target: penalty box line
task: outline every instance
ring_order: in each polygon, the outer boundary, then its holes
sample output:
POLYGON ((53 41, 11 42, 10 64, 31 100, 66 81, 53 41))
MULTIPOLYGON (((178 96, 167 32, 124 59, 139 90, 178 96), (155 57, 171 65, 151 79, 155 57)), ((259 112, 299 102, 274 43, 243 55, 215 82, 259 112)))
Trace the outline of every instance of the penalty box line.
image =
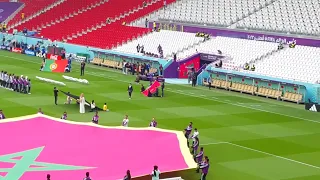
POLYGON ((244 149, 256 152, 270 156, 280 159, 281 159, 292 162, 306 166, 318 169, 320 169, 320 167, 306 163, 299 161, 288 158, 281 156, 277 155, 262 151, 255 149, 240 145, 228 142, 216 142, 214 143, 207 143, 201 144, 199 145, 206 146, 213 145, 226 144, 230 145, 244 149))

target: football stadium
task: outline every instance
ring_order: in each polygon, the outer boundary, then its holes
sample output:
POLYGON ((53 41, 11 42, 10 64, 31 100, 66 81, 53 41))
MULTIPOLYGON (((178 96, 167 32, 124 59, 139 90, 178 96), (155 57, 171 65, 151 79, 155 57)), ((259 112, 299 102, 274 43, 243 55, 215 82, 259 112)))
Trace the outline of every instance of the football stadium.
POLYGON ((247 180, 320 180, 320 0, 0 0, 0 180, 38 180, 42 179, 79 180, 247 180))

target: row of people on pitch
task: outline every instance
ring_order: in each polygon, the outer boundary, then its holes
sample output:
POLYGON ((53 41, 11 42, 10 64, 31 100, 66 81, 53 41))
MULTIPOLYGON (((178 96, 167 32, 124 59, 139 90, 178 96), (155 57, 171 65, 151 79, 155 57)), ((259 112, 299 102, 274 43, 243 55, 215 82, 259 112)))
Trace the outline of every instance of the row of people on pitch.
POLYGON ((193 138, 193 142, 191 148, 192 148, 191 152, 193 155, 195 161, 198 165, 196 172, 199 173, 201 168, 202 171, 201 176, 201 180, 205 180, 210 166, 209 162, 209 158, 206 156, 204 156, 204 149, 205 148, 201 147, 199 153, 198 151, 199 145, 200 147, 199 134, 197 128, 195 128, 192 135, 191 135, 193 128, 193 124, 191 121, 188 126, 184 129, 185 135, 185 136, 187 139, 187 146, 190 147, 189 140, 193 138))
POLYGON ((1 87, 2 87, 18 92, 28 94, 30 94, 31 88, 31 81, 27 76, 25 77, 24 78, 22 74, 20 77, 15 75, 16 74, 9 74, 9 73, 5 71, 1 71, 0 76, 0 83, 1 87))
MULTIPOLYGON (((123 127, 127 127, 129 126, 129 122, 128 115, 125 115, 124 120, 123 118, 122 125, 123 127)), ((93 123, 97 124, 99 123, 99 119, 98 110, 93 117, 92 120, 93 123)), ((152 120, 149 124, 149 127, 157 127, 158 124, 156 120, 154 119, 156 118, 152 118, 152 120)))

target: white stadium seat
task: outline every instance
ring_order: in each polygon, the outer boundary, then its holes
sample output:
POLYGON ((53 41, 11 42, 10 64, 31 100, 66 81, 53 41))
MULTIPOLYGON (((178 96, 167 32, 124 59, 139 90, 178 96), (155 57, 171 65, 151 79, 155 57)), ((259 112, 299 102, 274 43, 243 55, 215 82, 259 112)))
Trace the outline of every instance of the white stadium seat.
POLYGON ((243 28, 259 30, 278 31, 278 32, 298 34, 316 35, 320 35, 320 0, 278 0, 272 4, 249 16, 240 21, 236 24, 238 28, 243 28))
POLYGON ((197 44, 201 41, 203 41, 203 38, 197 37, 196 38, 194 33, 187 33, 174 31, 162 30, 159 32, 154 32, 142 37, 127 43, 114 49, 114 50, 122 52, 135 53, 137 53, 137 48, 136 50, 137 45, 144 46, 144 51, 156 54, 160 54, 158 52, 158 48, 159 44, 161 45, 163 50, 164 56, 165 58, 172 57, 174 52, 175 53, 176 53, 195 44, 197 44))
POLYGON ((159 17, 160 20, 170 20, 183 22, 198 23, 203 24, 224 26, 228 26, 258 10, 264 7, 272 2, 272 0, 218 0, 182 0, 175 5, 164 11, 159 17))
POLYGON ((256 73, 270 76, 299 81, 309 82, 314 83, 320 80, 320 48, 304 46, 298 46, 298 45, 294 48, 287 48, 279 52, 267 57, 261 61, 258 61, 255 65, 256 69, 254 73, 256 73))

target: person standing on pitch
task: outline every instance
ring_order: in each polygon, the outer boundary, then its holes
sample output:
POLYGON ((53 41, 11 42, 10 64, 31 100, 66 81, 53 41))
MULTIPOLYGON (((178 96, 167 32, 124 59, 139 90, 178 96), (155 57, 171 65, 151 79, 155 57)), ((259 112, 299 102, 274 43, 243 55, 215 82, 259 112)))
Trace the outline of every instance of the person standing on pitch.
POLYGON ((55 87, 54 88, 54 93, 55 105, 57 105, 58 95, 59 90, 55 87))
POLYGON ((162 82, 161 87, 162 92, 161 97, 164 97, 164 90, 165 86, 164 82, 162 82))
POLYGON ((80 76, 84 76, 85 65, 86 65, 84 61, 82 61, 80 66, 81 70, 81 72, 80 76))
POLYGON ((133 87, 131 83, 130 83, 128 87, 128 91, 129 99, 131 99, 133 90, 133 87))

